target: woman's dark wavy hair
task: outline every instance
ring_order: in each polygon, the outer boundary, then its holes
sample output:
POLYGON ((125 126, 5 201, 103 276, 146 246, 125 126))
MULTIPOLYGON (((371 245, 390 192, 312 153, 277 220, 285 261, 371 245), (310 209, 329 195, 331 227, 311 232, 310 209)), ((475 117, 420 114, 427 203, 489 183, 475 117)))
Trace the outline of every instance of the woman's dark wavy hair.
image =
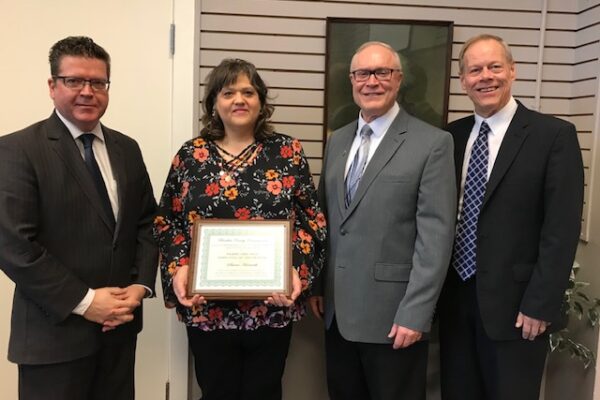
POLYGON ((268 101, 268 89, 252 63, 241 59, 232 59, 228 58, 221 61, 222 62, 209 73, 205 81, 205 92, 202 103, 202 107, 204 114, 201 119, 203 126, 200 133, 200 137, 211 140, 217 140, 223 138, 225 134, 223 123, 214 109, 217 97, 220 91, 226 86, 234 84, 241 74, 246 75, 259 96, 261 107, 254 131, 254 135, 257 140, 263 140, 273 135, 274 130, 269 121, 269 119, 273 113, 274 108, 268 101))

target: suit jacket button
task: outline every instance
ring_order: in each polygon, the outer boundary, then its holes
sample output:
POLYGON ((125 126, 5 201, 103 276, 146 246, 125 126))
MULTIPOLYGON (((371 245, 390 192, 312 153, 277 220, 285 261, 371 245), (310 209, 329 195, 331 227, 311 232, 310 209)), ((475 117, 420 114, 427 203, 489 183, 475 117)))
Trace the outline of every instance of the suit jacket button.
POLYGON ((345 229, 342 229, 341 228, 340 233, 343 237, 344 234, 345 236, 347 232, 345 229))

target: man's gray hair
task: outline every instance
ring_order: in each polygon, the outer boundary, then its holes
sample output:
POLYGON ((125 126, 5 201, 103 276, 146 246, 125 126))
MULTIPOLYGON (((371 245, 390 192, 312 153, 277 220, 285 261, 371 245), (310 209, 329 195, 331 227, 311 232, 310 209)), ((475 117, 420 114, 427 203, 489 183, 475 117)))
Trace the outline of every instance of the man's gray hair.
POLYGON ((383 47, 389 50, 393 55, 399 69, 402 73, 402 65, 400 57, 397 51, 393 47, 388 44, 384 42, 378 41, 370 41, 364 43, 357 48, 353 56, 350 65, 350 69, 354 59, 357 55, 359 53, 363 50, 368 47, 374 46, 378 46, 383 47))

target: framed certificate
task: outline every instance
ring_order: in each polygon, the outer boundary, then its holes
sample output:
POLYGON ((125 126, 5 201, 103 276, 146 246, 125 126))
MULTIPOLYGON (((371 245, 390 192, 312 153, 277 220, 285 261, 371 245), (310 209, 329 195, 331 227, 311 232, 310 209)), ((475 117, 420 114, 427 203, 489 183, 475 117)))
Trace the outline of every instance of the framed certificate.
POLYGON ((264 299, 274 292, 291 295, 291 236, 292 222, 288 220, 237 220, 203 219, 197 218, 193 225, 191 254, 190 259, 190 275, 188 291, 189 295, 199 294, 208 299, 264 299))

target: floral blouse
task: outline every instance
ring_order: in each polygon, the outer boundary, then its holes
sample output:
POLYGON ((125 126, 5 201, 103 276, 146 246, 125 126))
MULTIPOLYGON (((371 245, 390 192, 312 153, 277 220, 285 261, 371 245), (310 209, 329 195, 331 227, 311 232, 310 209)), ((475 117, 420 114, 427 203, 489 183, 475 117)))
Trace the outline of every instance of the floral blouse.
POLYGON ((221 166, 225 163, 213 142, 198 138, 186 142, 174 157, 160 202, 154 228, 161 255, 160 266, 165 303, 169 307, 175 305, 179 319, 187 325, 207 331, 222 329, 254 330, 262 326, 282 327, 301 318, 305 312, 304 300, 313 281, 320 271, 324 260, 324 242, 326 235, 325 219, 318 203, 308 164, 298 140, 282 134, 275 135, 259 143, 256 151, 244 170, 224 173, 221 166), (263 300, 224 301, 210 301, 202 307, 187 308, 179 304, 172 288, 172 277, 180 266, 188 264, 190 253, 190 235, 193 219, 198 216, 205 218, 236 219, 292 219, 294 223, 292 264, 299 273, 302 285, 302 294, 291 307, 279 307, 265 304, 263 300))

